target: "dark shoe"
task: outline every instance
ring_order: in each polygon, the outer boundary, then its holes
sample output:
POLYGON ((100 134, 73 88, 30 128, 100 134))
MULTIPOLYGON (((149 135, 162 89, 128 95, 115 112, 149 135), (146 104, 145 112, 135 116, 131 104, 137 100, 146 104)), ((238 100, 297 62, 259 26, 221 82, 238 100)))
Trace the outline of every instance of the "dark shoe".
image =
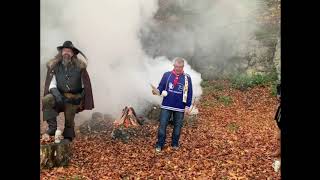
POLYGON ((72 141, 72 139, 68 138, 64 138, 66 139, 62 139, 60 142, 60 143, 67 144, 71 143, 72 141))
POLYGON ((65 127, 62 136, 63 134, 64 139, 65 138, 73 139, 75 136, 75 132, 73 127, 71 128, 69 128, 65 127))
POLYGON ((55 134, 56 129, 50 129, 50 126, 49 128, 46 132, 46 134, 51 135, 49 136, 54 136, 55 134))

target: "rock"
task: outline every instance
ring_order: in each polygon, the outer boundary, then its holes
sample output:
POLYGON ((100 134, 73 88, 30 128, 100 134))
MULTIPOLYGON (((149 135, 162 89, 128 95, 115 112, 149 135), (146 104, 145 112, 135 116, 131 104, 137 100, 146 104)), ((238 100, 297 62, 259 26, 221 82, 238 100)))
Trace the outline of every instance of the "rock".
POLYGON ((150 120, 157 121, 159 121, 160 114, 161 110, 160 105, 149 105, 151 106, 147 109, 145 115, 146 113, 146 117, 150 120))
POLYGON ((131 138, 136 136, 137 134, 137 130, 136 128, 132 128, 118 127, 120 128, 116 128, 112 131, 111 136, 114 139, 120 139, 122 142, 127 143, 131 138))
POLYGON ((79 130, 81 134, 97 133, 104 132, 108 130, 111 130, 112 128, 111 116, 109 115, 105 115, 99 112, 94 112, 91 119, 85 122, 79 126, 79 130))

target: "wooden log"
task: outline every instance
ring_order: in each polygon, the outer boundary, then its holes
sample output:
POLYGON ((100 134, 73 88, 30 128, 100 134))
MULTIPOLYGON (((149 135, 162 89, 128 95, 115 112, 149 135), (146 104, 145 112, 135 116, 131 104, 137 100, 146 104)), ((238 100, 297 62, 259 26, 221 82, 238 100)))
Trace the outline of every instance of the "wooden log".
POLYGON ((41 169, 46 168, 58 167, 63 166, 67 166, 69 162, 71 154, 71 146, 69 142, 53 143, 55 142, 47 144, 40 145, 40 167, 41 169))

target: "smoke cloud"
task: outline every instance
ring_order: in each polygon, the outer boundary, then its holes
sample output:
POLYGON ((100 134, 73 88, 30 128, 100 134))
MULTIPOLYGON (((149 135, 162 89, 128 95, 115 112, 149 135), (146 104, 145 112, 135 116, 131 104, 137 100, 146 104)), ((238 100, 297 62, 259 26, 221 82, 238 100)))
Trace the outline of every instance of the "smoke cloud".
MULTIPOLYGON (((139 114, 151 103, 161 104, 161 97, 152 95, 151 90, 150 83, 157 86, 164 72, 169 71, 173 69, 171 58, 168 60, 166 53, 156 57, 147 56, 143 49, 140 38, 141 32, 152 19, 158 8, 158 2, 155 0, 119 0, 115 1, 107 0, 103 1, 71 0, 66 1, 62 0, 57 0, 53 1, 41 1, 41 64, 45 63, 57 53, 56 47, 60 45, 67 40, 71 40, 75 46, 81 50, 88 58, 88 70, 93 88, 93 93, 95 105, 94 111, 110 114, 116 117, 120 114, 122 109, 126 106, 131 105, 139 114)), ((194 93, 194 97, 198 97, 203 93, 200 86, 201 80, 201 75, 191 68, 190 64, 185 64, 185 72, 191 75, 193 83, 194 93)), ((88 116, 92 113, 87 111, 79 114, 88 116)))
POLYGON ((164 54, 171 58, 183 54, 194 68, 202 73, 202 75, 207 74, 214 76, 220 76, 224 71, 232 72, 236 71, 237 65, 241 65, 241 61, 246 61, 246 56, 258 43, 255 39, 255 33, 260 27, 257 23, 256 18, 266 5, 260 0, 203 0, 199 1, 187 0, 178 0, 174 1, 160 0, 161 5, 159 10, 156 15, 156 20, 148 23, 147 28, 142 29, 142 37, 143 47, 148 54, 155 57, 159 55, 164 54))

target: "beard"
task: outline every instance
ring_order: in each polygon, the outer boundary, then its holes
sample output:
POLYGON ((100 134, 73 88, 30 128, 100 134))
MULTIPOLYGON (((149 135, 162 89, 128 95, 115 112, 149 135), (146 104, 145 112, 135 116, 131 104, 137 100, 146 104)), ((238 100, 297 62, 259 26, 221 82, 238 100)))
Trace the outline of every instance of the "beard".
POLYGON ((63 55, 62 61, 63 59, 63 65, 68 66, 71 62, 71 56, 67 54, 63 55))
POLYGON ((71 56, 69 54, 65 54, 61 57, 63 57, 63 60, 71 60, 71 56))

